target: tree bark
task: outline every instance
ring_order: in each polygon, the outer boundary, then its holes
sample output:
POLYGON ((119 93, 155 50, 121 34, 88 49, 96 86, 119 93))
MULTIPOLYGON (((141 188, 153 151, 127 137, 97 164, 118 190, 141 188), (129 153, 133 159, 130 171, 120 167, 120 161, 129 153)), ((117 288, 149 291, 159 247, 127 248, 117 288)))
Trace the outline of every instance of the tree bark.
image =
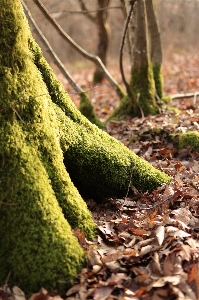
POLYGON ((0 0, 0 74, 1 78, 0 91, 0 208, 1 215, 0 222, 0 285, 5 284, 5 280, 10 272, 9 285, 19 285, 25 292, 38 291, 40 287, 54 289, 59 287, 60 282, 68 282, 73 280, 85 261, 85 255, 77 240, 72 233, 71 228, 80 228, 89 237, 93 237, 95 233, 95 225, 85 203, 80 194, 99 198, 117 195, 125 196, 129 184, 130 176, 133 185, 142 190, 150 190, 170 180, 168 176, 137 156, 123 145, 88 121, 76 108, 60 83, 55 77, 51 69, 44 58, 40 49, 33 38, 19 0, 0 0))
POLYGON ((156 91, 159 98, 162 99, 163 97, 163 86, 162 65, 162 48, 160 32, 158 24, 157 19, 155 8, 155 0, 147 0, 146 3, 146 10, 147 14, 148 28, 150 40, 150 56, 153 68, 153 73, 155 84, 156 91))
MULTIPOLYGON (((101 60, 106 67, 107 64, 107 60, 108 40, 108 33, 106 25, 106 19, 107 11, 99 10, 98 10, 96 15, 96 19, 98 31, 98 38, 97 55, 101 60)), ((93 81, 96 83, 101 82, 105 75, 102 69, 98 66, 97 65, 94 74, 93 81)), ((98 7, 99 9, 105 7, 109 6, 108 5, 109 0, 98 0, 98 7)))

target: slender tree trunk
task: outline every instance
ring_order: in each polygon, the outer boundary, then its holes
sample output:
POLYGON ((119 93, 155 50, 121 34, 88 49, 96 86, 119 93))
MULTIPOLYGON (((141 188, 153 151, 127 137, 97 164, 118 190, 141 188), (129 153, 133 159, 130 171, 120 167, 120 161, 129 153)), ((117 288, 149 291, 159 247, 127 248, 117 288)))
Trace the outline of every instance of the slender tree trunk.
POLYGON ((160 32, 158 24, 157 19, 155 8, 155 0, 147 0, 146 3, 146 10, 147 14, 148 28, 150 40, 150 55, 153 68, 153 73, 155 82, 155 86, 158 97, 162 99, 163 97, 163 87, 162 66, 162 48, 160 32))
MULTIPOLYGON (((108 33, 107 29, 106 22, 107 11, 99 10, 97 12, 96 19, 98 31, 98 38, 97 55, 101 60, 106 67, 107 64, 107 60, 108 40, 108 33)), ((98 82, 102 81, 102 80, 104 77, 104 73, 102 69, 98 66, 96 66, 96 69, 95 69, 93 81, 97 83, 98 82)), ((108 6, 109 0, 98 0, 98 9, 103 8, 108 6)))
POLYGON ((137 116, 145 116, 151 114, 156 114, 158 111, 158 106, 157 101, 160 98, 169 101, 170 97, 163 97, 162 61, 162 52, 160 36, 154 4, 154 0, 140 0, 135 3, 134 11, 131 22, 131 41, 132 43, 131 72, 130 86, 131 92, 128 92, 128 97, 124 97, 120 103, 120 104, 109 118, 108 120, 126 115, 137 116))
POLYGON ((156 114, 157 110, 155 98, 155 87, 154 83, 152 67, 149 54, 148 36, 147 25, 146 9, 144 0, 141 0, 137 2, 136 12, 137 16, 137 24, 135 34, 135 40, 133 52, 133 60, 131 72, 131 76, 130 85, 132 92, 133 96, 132 103, 131 102, 133 112, 135 115, 139 115, 141 111, 145 115, 152 114, 156 114))

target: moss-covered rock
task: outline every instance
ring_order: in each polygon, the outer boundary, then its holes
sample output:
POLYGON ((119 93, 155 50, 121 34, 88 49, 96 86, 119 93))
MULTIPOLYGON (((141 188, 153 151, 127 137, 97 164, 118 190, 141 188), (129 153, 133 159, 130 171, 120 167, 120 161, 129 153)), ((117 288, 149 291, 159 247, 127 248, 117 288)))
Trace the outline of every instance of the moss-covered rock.
POLYGON ((183 133, 179 135, 179 148, 182 149, 188 147, 186 146, 191 146, 194 150, 199 151, 199 132, 195 131, 188 131, 185 133, 183 133))

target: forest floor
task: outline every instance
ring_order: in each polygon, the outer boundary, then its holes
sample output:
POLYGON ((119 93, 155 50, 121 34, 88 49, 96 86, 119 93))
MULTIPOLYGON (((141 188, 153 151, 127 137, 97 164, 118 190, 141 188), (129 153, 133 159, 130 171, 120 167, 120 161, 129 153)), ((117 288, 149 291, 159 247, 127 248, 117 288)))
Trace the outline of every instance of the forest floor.
MULTIPOLYGON (((110 299, 132 300, 193 299, 199 299, 199 159, 199 153, 189 147, 179 150, 170 137, 176 131, 199 130, 199 99, 193 98, 173 100, 168 106, 177 108, 181 112, 177 114, 172 110, 164 107, 158 115, 139 118, 127 118, 121 121, 112 121, 108 123, 105 130, 123 143, 137 154, 172 177, 170 184, 161 187, 151 193, 142 193, 135 188, 129 177, 129 188, 124 199, 106 199, 100 204, 96 204, 92 199, 86 200, 89 208, 98 227, 98 234, 95 240, 87 241, 82 233, 77 230, 73 233, 78 237, 80 243, 88 254, 87 265, 80 273, 76 280, 63 298, 83 300, 89 299, 100 300, 110 299)), ((169 95, 199 91, 199 56, 176 55, 164 63, 165 94, 169 95)), ((92 86, 92 79, 93 69, 89 68, 71 72, 79 86, 86 90, 95 108, 97 115, 104 121, 118 104, 118 99, 114 91, 106 80, 96 86, 92 86)), ((31 300, 52 300, 54 296, 43 289, 39 294, 31 296, 31 300)), ((79 98, 64 81, 60 74, 57 75, 64 82, 66 89, 77 106, 79 106, 79 98)), ((121 83, 121 79, 117 67, 111 66, 110 73, 121 83)))
MULTIPOLYGON (((168 106, 178 108, 180 113, 176 114, 168 108, 163 108, 159 115, 140 118, 127 118, 121 121, 112 121, 107 124, 106 131, 119 140, 137 154, 172 177, 171 183, 156 190, 150 194, 138 192, 130 181, 130 188, 124 199, 108 199, 98 205, 92 200, 86 201, 99 230, 99 234, 94 242, 89 244, 80 232, 75 233, 88 253, 87 267, 81 271, 76 282, 66 294, 66 299, 82 299, 108 300, 115 299, 133 300, 190 299, 199 299, 199 179, 199 153, 189 148, 178 150, 170 137, 176 131, 199 130, 199 100, 194 98, 173 100, 168 106)), ((165 62, 163 71, 165 83, 165 94, 169 95, 199 91, 199 80, 198 76, 199 62, 199 56, 172 55, 171 60, 165 62)), ((118 99, 115 93, 106 80, 92 87, 92 69, 80 71, 73 73, 73 77, 86 90, 95 108, 97 115, 104 121, 118 104, 118 99)), ((117 68, 112 67, 110 73, 121 83, 117 68)), ((74 95, 67 84, 67 89, 78 107, 78 95, 74 95)))

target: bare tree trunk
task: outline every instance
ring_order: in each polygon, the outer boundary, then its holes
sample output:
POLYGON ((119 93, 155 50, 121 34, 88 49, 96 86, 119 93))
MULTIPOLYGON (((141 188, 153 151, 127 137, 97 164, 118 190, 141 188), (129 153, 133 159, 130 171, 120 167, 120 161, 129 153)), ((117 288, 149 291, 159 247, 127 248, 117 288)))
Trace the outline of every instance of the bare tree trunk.
MULTIPOLYGON (((107 11, 101 10, 100 9, 104 7, 107 7, 109 3, 109 0, 98 0, 98 6, 99 10, 97 11, 96 20, 97 20, 98 34, 99 37, 97 51, 97 55, 101 60, 106 67, 107 60, 108 40, 108 34, 106 25, 106 21, 107 11)), ((98 66, 96 66, 96 69, 95 69, 93 81, 96 82, 101 82, 104 77, 104 73, 102 69, 98 66)))

